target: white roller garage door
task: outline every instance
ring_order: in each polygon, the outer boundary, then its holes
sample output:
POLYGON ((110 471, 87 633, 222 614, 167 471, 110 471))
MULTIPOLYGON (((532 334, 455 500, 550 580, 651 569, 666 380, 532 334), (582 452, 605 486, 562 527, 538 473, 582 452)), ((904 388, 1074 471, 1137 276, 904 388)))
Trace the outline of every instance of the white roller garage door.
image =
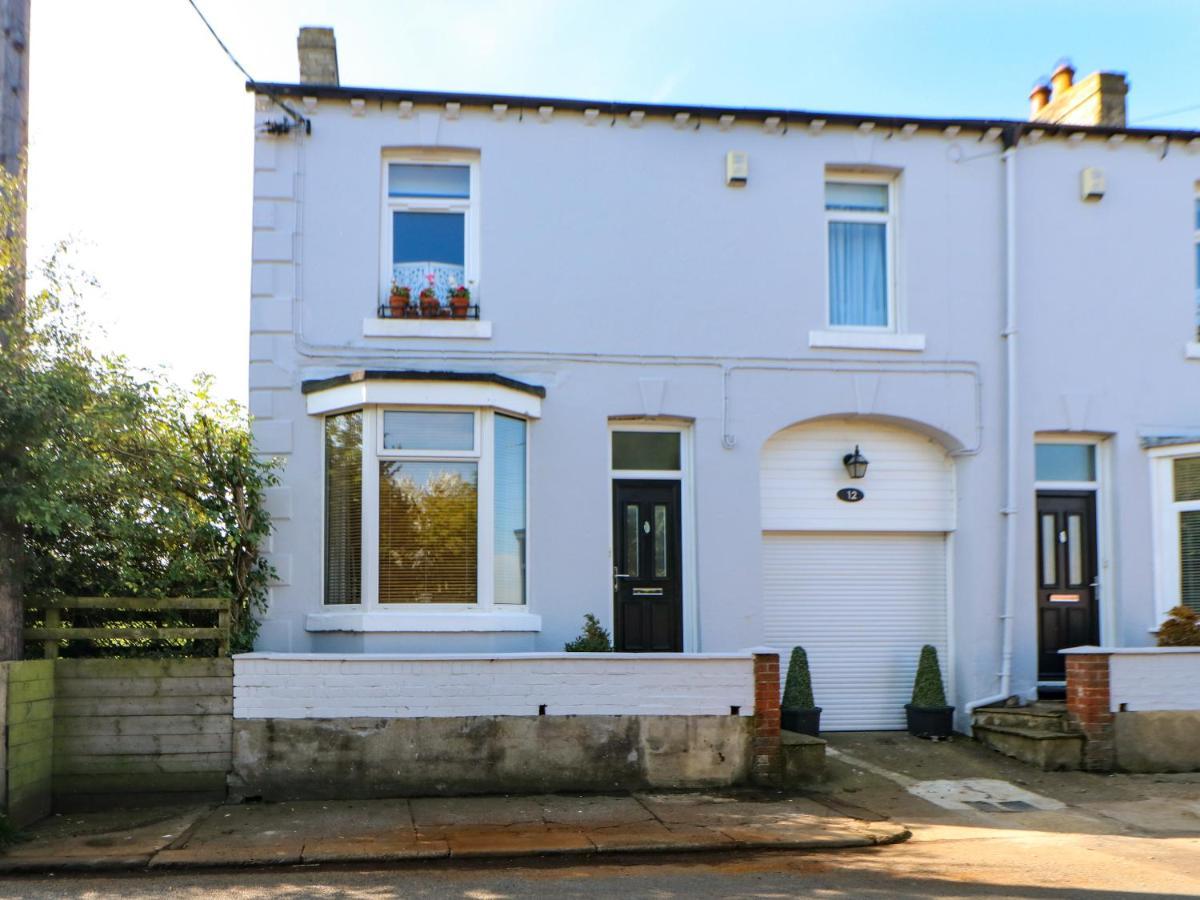
POLYGON ((946 541, 943 533, 822 532, 808 533, 765 531, 764 536, 764 627, 766 644, 785 650, 797 645, 805 647, 809 657, 816 703, 823 708, 821 728, 828 731, 905 728, 904 706, 911 698, 912 683, 921 646, 927 642, 937 646, 945 677, 947 664, 946 541))

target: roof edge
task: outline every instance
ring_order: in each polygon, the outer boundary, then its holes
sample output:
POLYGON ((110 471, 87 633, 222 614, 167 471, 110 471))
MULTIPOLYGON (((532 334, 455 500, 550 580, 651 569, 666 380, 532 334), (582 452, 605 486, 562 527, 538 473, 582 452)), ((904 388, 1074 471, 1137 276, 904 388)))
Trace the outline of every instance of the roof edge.
POLYGON ((357 99, 441 105, 450 102, 489 108, 500 103, 516 109, 550 106, 556 109, 577 111, 596 109, 611 115, 640 111, 650 116, 673 117, 680 113, 703 117, 718 118, 724 115, 747 118, 779 117, 783 124, 822 121, 826 124, 856 127, 867 121, 885 127, 902 128, 906 125, 942 129, 954 126, 976 132, 998 128, 1017 134, 1039 131, 1052 136, 1079 133, 1107 136, 1115 134, 1150 137, 1158 136, 1191 140, 1200 138, 1200 130, 1063 124, 1012 119, 908 116, 861 113, 828 112, 762 107, 743 107, 604 101, 589 99, 343 86, 247 81, 246 91, 274 97, 333 99, 357 99))
POLYGON ((494 373, 477 373, 446 371, 390 370, 357 370, 352 372, 320 379, 305 380, 301 382, 301 392, 305 395, 348 384, 370 381, 435 381, 491 383, 542 398, 547 395, 544 387, 523 382, 494 373))

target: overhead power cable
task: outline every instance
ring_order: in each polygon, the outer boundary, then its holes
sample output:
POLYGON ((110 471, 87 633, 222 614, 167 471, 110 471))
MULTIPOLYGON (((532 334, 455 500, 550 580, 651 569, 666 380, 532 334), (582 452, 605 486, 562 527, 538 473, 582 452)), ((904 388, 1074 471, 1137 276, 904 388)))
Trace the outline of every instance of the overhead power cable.
POLYGON ((299 125, 303 125, 307 133, 311 133, 311 123, 309 119, 298 112, 291 106, 268 91, 263 90, 259 84, 234 55, 198 6, 194 0, 186 0, 200 19, 214 39, 227 56, 255 90, 260 93, 264 93, 273 102, 287 113, 299 125))

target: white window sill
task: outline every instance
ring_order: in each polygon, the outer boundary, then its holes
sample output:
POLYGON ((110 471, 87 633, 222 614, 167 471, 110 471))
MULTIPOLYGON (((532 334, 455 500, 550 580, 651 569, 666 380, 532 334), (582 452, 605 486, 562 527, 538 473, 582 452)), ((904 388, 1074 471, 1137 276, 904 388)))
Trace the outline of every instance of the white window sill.
POLYGON ((422 612, 405 610, 368 612, 354 611, 316 613, 306 616, 306 630, 310 632, 388 632, 393 633, 518 632, 536 632, 541 630, 541 616, 524 612, 468 611, 422 612))
POLYGON ((809 348, 860 349, 918 352, 925 350, 925 336, 921 334, 908 334, 827 330, 829 331, 809 331, 809 348))
POLYGON ((488 321, 446 319, 438 320, 367 318, 363 320, 363 336, 370 337, 434 338, 487 339, 492 337, 492 323, 488 321))
POLYGON ((1192 341, 1185 344, 1185 359, 1200 359, 1200 341, 1192 341))

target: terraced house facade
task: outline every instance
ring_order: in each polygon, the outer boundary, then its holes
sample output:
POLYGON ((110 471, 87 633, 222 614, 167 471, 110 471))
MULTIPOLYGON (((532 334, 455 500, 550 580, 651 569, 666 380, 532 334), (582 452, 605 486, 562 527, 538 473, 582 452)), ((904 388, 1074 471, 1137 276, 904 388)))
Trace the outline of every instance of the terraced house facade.
POLYGON ((1053 692, 1064 680, 1059 648, 1092 643, 1147 645, 1167 609, 1181 601, 1200 608, 1200 345, 1196 344, 1200 134, 1125 127, 1125 79, 1105 73, 1075 82, 1068 66, 1035 93, 1029 121, 937 119, 364 89, 339 85, 331 32, 302 32, 300 83, 250 85, 256 97, 250 399, 259 451, 284 458, 283 482, 273 493, 273 560, 279 574, 258 649, 334 653, 514 653, 561 649, 593 612, 623 650, 684 654, 805 645, 826 730, 898 728, 921 644, 938 646, 959 715, 986 699, 1053 692))

